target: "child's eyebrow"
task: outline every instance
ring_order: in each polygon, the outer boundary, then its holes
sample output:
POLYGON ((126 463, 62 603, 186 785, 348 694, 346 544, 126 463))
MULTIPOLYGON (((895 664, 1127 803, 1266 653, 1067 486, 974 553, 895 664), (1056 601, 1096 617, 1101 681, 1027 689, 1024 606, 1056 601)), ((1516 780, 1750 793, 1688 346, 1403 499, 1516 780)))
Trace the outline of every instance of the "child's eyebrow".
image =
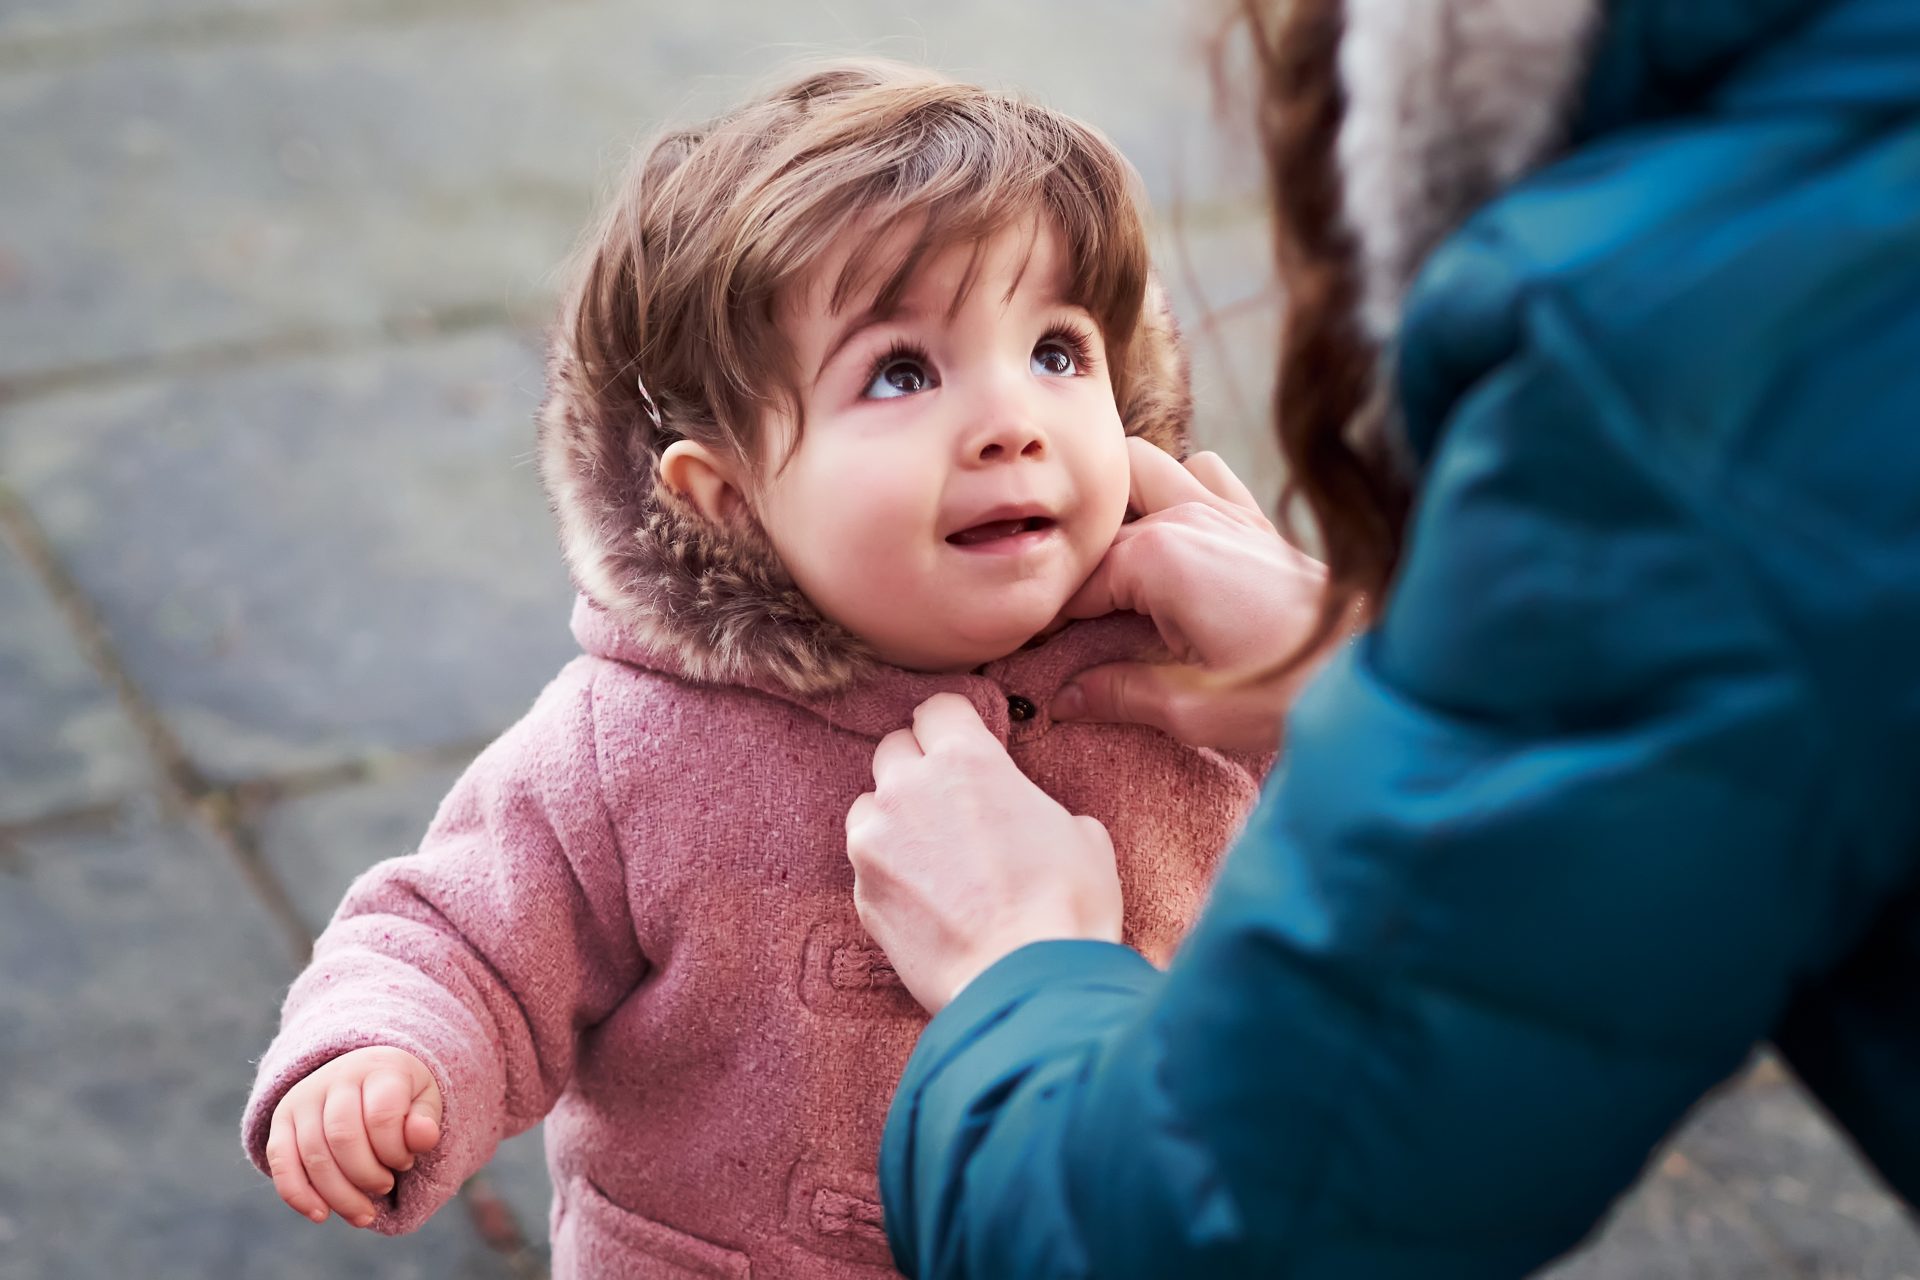
POLYGON ((832 364, 841 351, 856 337, 870 327, 911 314, 911 308, 897 307, 883 310, 871 307, 852 315, 830 343, 814 375, 813 383, 817 386, 826 369, 832 364))

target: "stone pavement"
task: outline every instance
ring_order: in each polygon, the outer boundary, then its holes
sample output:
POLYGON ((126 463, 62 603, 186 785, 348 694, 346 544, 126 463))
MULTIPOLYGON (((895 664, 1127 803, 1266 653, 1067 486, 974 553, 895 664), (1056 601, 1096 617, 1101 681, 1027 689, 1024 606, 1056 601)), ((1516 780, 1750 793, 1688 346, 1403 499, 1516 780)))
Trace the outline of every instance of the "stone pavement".
MULTIPOLYGON (((667 5, 588 0, 9 0, 0 15, 0 806, 0 1280, 130 1277, 528 1277, 542 1275, 546 1188, 537 1132, 510 1141, 485 1175, 416 1237, 388 1240, 297 1219, 239 1156, 238 1111, 286 985, 352 875, 412 844, 461 764, 517 715, 569 653, 566 586, 529 458, 539 342, 560 261, 627 148, 656 123, 723 104, 765 69, 805 52, 887 52, 1022 86, 1105 127, 1139 163, 1159 211, 1162 266, 1195 342, 1204 436, 1266 492, 1276 476, 1259 424, 1274 325, 1256 183, 1242 139, 1214 126, 1195 19, 1165 0, 1046 11, 1004 0, 667 5)), ((1920 1277, 1920 1238, 1786 1079, 1765 1065, 1701 1111, 1595 1246, 1556 1273, 1563 1277, 1920 1277)))

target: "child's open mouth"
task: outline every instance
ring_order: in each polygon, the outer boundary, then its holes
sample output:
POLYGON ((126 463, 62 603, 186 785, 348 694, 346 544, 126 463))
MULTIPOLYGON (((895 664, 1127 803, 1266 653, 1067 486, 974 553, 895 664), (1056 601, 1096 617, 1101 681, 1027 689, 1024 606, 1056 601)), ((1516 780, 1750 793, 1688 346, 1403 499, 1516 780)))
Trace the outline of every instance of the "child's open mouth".
POLYGON ((1045 516, 1032 516, 1021 518, 986 522, 960 531, 949 536, 945 541, 958 547, 1003 550, 1019 549, 1037 542, 1057 527, 1057 522, 1045 516))

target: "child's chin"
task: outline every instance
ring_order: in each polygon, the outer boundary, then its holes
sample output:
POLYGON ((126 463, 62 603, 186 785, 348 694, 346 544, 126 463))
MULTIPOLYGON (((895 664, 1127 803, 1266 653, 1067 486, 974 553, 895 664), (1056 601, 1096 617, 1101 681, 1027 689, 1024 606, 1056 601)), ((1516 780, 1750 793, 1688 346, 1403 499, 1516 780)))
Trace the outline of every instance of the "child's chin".
POLYGON ((979 656, 972 662, 975 666, 1000 659, 1040 642, 1055 633, 1065 625, 1065 620, 1059 618, 1058 607, 1042 616, 1032 619, 1023 619, 1019 626, 996 631, 992 636, 983 636, 968 647, 979 656))

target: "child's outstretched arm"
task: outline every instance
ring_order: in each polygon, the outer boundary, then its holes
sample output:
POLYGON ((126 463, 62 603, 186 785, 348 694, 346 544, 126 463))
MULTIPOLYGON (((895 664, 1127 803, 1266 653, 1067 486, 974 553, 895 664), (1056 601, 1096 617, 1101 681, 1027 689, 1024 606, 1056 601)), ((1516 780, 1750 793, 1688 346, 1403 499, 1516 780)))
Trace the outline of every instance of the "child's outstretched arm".
MULTIPOLYGON (((533 1125, 550 1109, 573 1072, 578 1031, 609 1015, 646 973, 629 908, 624 856, 603 803, 593 683, 606 666, 582 659, 548 686, 527 716, 482 753, 443 802, 418 852, 374 866, 354 883, 286 999, 280 1033, 263 1057, 243 1124, 243 1142, 256 1167, 273 1177, 268 1147, 283 1100, 304 1087, 291 1105, 308 1185, 353 1222, 373 1211, 372 1229, 394 1234, 417 1228, 490 1158, 499 1140, 533 1125), (404 1162, 402 1151, 370 1163, 360 1144, 380 1154, 363 1121, 368 1077, 362 1077, 360 1125, 336 1122, 342 1138, 336 1146, 323 1101, 320 1162, 331 1170, 317 1175, 298 1107, 336 1075, 358 1069, 355 1049, 399 1050, 431 1079, 426 1091, 400 1058, 386 1058, 409 1075, 409 1099, 435 1094, 440 1104, 437 1142, 410 1150, 414 1167, 385 1179, 404 1162)), ((336 1117, 356 1095, 342 1088, 336 1117)), ((303 1213, 314 1206, 288 1198, 303 1213)))

